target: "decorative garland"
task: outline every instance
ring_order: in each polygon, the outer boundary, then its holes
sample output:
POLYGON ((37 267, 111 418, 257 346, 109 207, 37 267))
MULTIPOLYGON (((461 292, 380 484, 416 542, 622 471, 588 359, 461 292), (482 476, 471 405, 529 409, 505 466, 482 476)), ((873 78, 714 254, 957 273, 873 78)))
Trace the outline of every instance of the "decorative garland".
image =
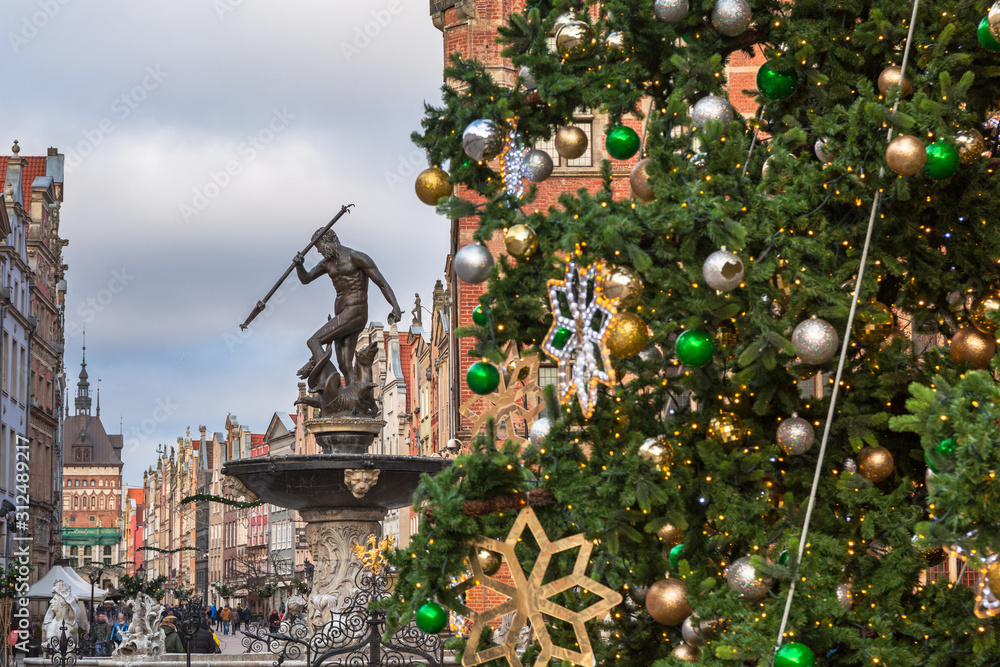
MULTIPOLYGON (((479 517, 504 511, 519 510, 527 506, 551 504, 555 501, 554 495, 548 490, 539 488, 530 490, 524 493, 514 493, 486 499, 475 499, 466 501, 461 511, 463 515, 471 517, 479 517)), ((433 508, 427 508, 423 511, 429 521, 434 522, 433 508)))
POLYGON ((165 554, 172 554, 184 551, 197 551, 197 547, 186 546, 168 550, 150 546, 144 546, 139 548, 136 550, 149 551, 165 554))
POLYGON ((200 501, 214 502, 230 506, 239 509, 247 509, 260 506, 266 503, 261 500, 251 502, 249 501, 240 501, 225 497, 212 494, 196 494, 183 498, 180 502, 183 504, 200 501))

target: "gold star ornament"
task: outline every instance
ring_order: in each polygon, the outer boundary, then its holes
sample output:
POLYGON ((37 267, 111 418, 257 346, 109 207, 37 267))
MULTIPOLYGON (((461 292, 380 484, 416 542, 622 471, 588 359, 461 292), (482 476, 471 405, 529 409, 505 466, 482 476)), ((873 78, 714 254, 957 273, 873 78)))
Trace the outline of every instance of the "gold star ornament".
POLYGON ((538 355, 530 355, 520 359, 515 345, 507 349, 508 358, 497 389, 491 394, 483 396, 476 395, 460 406, 459 413, 472 422, 470 439, 485 429, 488 420, 493 419, 498 432, 501 425, 506 423, 507 438, 522 445, 527 439, 518 434, 514 417, 516 416, 529 426, 536 420, 542 409, 541 394, 537 383, 539 363, 538 355), (485 408, 476 413, 474 409, 485 404, 485 408))
POLYGON ((502 555, 508 566, 513 584, 484 574, 479 558, 469 558, 469 564, 474 582, 509 598, 501 604, 482 612, 468 610, 473 627, 462 660, 463 667, 468 667, 504 657, 512 667, 523 667, 515 648, 521 630, 529 620, 541 648, 533 667, 543 667, 553 659, 566 661, 585 667, 593 667, 595 659, 591 642, 585 626, 586 621, 604 616, 622 601, 621 594, 585 575, 593 545, 582 533, 554 541, 549 540, 531 506, 521 510, 505 542, 481 537, 475 545, 502 555), (484 626, 512 612, 515 616, 503 644, 476 651, 484 626), (554 596, 575 588, 583 589, 598 596, 601 600, 580 611, 573 611, 550 600, 554 596), (541 549, 529 575, 526 575, 515 555, 515 548, 527 528, 541 549), (577 650, 555 646, 546 626, 546 616, 563 621, 574 629, 577 650), (554 555, 574 549, 579 549, 572 573, 544 584, 545 576, 554 555))

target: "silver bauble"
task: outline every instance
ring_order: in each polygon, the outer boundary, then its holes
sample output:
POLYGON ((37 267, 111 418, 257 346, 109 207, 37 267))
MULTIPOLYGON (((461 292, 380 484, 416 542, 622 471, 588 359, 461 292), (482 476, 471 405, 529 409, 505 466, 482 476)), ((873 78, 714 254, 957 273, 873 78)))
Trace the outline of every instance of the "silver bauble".
POLYGON ((853 603, 853 599, 850 584, 846 583, 839 584, 836 589, 836 594, 838 601, 843 608, 847 610, 851 609, 853 603))
POLYGON ((608 50, 612 52, 623 53, 625 49, 624 36, 621 31, 614 31, 609 33, 605 39, 605 44, 608 50))
POLYGON ((788 455, 800 455, 809 450, 815 441, 815 434, 812 424, 808 421, 798 417, 794 412, 792 417, 781 422, 777 430, 777 442, 780 448, 788 455))
POLYGON ((669 466, 673 459, 673 451, 671 445, 664 438, 648 438, 643 443, 638 450, 638 454, 641 458, 654 465, 659 466, 665 465, 669 466))
POLYGON ((537 89, 537 84, 527 65, 525 65, 520 68, 519 75, 522 79, 524 90, 529 92, 537 89))
POLYGON ((732 591, 738 592, 743 599, 752 602, 758 600, 768 594, 768 581, 758 578, 755 569, 750 561, 750 557, 746 556, 738 559, 729 566, 726 575, 727 582, 732 591))
POLYGON ((794 330, 791 341, 799 357, 803 363, 814 365, 822 364, 832 359, 837 352, 839 337, 833 326, 824 320, 815 316, 799 323, 794 330))
POLYGON ((657 19, 670 23, 675 23, 680 22, 687 18, 690 10, 690 5, 689 0, 655 0, 654 7, 654 13, 657 19))
POLYGON ((488 161, 500 154, 503 146, 503 139, 502 134, 497 126, 492 120, 484 119, 478 119, 467 126, 463 133, 463 149, 468 156, 477 161, 488 161))
POLYGON ((830 143, 829 138, 824 137, 820 139, 817 139, 814 145, 814 151, 817 158, 824 163, 832 162, 833 156, 830 150, 830 143))
POLYGON ((724 123, 731 122, 734 118, 734 113, 731 105, 727 99, 723 97, 714 95, 709 95, 702 98, 695 103, 691 113, 692 122, 695 128, 700 128, 706 121, 718 121, 724 123))
POLYGON ((529 441, 531 445, 539 447, 550 432, 552 425, 550 420, 545 417, 541 417, 532 424, 529 430, 529 441))
POLYGON ((662 351, 655 345, 650 344, 638 354, 640 360, 644 362, 657 362, 663 359, 662 351))
POLYGON ((526 154, 523 160, 521 171, 522 176, 526 179, 534 183, 540 183, 544 181, 552 174, 554 166, 552 158, 546 151, 538 149, 532 149, 526 154))
POLYGON ((475 284, 481 283, 487 279, 494 260, 489 250, 482 244, 474 243, 463 247, 458 250, 453 259, 453 265, 456 275, 466 283, 475 284))
POLYGON ((565 24, 579 20, 574 12, 567 12, 560 15, 556 20, 554 24, 552 34, 555 35, 565 24))
POLYGON ((709 287, 718 291, 727 292, 733 290, 741 284, 745 271, 744 263, 736 254, 724 249, 711 253, 703 264, 702 270, 705 281, 709 287))
POLYGON ((752 17, 750 5, 746 0, 719 0, 714 7, 711 17, 712 24, 719 33, 726 36, 733 37, 740 35, 748 29, 751 23, 752 17))
POLYGON ((681 630, 684 641, 688 644, 695 647, 705 645, 717 637, 718 635, 720 623, 713 621, 709 621, 699 622, 696 616, 692 614, 683 622, 681 630))

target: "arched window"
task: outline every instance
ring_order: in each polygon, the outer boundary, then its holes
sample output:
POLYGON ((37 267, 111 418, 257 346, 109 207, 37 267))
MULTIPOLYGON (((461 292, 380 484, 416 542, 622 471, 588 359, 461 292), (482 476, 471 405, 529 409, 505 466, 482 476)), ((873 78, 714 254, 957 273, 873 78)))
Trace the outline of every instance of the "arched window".
POLYGON ((92 479, 90 481, 90 486, 93 487, 95 486, 95 481, 96 480, 92 479))
POLYGON ((78 508, 79 506, 79 498, 76 496, 74 496, 73 501, 73 505, 74 509, 78 508))
POLYGON ((83 451, 83 458, 84 462, 89 462, 90 460, 90 453, 89 449, 83 451))
POLYGON ((78 449, 75 452, 75 460, 78 462, 82 461, 82 451, 78 449))
POLYGON ((90 506, 93 510, 96 506, 96 498, 95 496, 91 496, 90 501, 90 506))
POLYGON ((99 500, 99 508, 101 509, 105 509, 105 500, 104 496, 101 496, 99 500))

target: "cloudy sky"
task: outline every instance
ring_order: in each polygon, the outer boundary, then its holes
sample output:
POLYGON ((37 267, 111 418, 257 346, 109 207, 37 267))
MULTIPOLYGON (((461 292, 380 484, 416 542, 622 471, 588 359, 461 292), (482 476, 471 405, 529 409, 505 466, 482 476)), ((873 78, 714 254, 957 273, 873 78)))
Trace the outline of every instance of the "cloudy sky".
MULTIPOLYGON (((55 0, 5 0, 0 6, 4 92, 0 97, 0 151, 19 139, 22 155, 42 155, 55 145, 68 159, 60 234, 70 242, 63 255, 68 266, 66 366, 74 393, 85 327, 91 383, 100 376, 102 419, 112 433, 123 423, 126 482, 141 485, 142 470, 154 461, 157 443, 173 444, 188 426, 222 430, 230 412, 255 431, 263 431, 274 411, 292 412, 299 367, 309 358, 304 342, 332 311, 333 291, 328 282, 301 286, 291 277, 271 307, 242 335, 238 326, 309 238, 347 202, 357 207, 336 226, 343 243, 369 252, 389 280, 405 313, 419 291, 428 305, 434 281, 442 276, 448 247, 448 223, 414 198, 413 179, 426 162, 408 137, 419 125, 423 103, 440 100, 442 53, 440 33, 431 24, 426 0, 173 0, 166 2, 55 0)), ((390 306, 373 290, 370 319, 385 322, 390 306)))

